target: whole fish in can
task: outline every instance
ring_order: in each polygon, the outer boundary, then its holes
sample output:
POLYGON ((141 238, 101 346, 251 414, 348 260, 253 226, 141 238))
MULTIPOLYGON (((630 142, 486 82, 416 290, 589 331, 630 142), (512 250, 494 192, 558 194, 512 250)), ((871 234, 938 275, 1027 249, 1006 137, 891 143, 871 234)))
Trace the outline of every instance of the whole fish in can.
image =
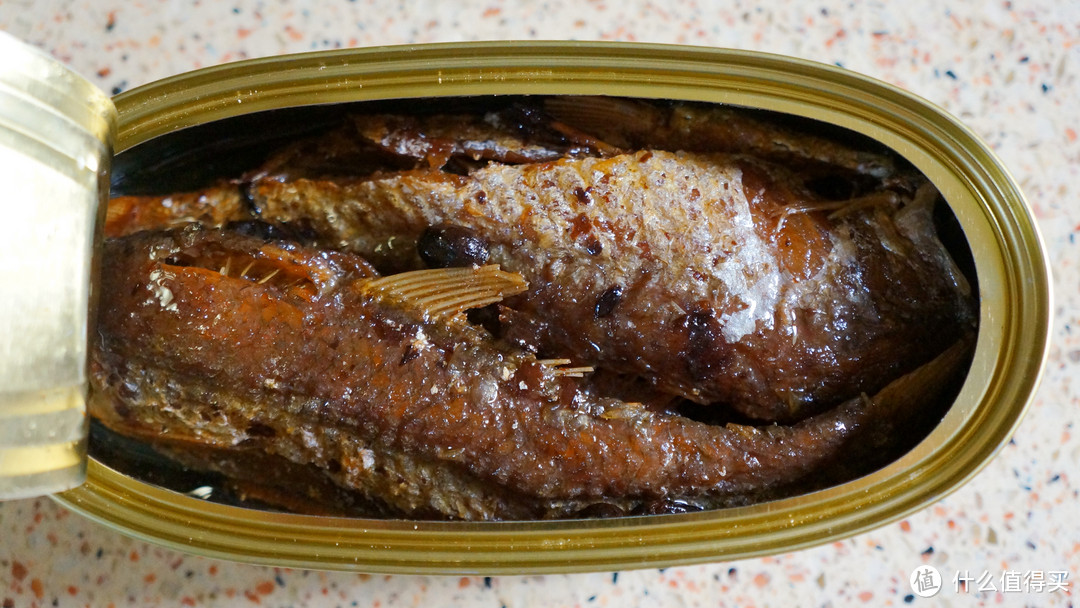
POLYGON ((658 503, 705 509, 789 493, 792 487, 812 487, 822 472, 895 443, 923 404, 938 398, 966 357, 969 344, 961 343, 870 397, 863 395, 790 426, 712 425, 583 391, 582 369, 543 360, 468 323, 463 312, 522 293, 528 288, 521 276, 489 266, 416 271, 381 277, 359 256, 194 226, 180 230, 141 233, 108 241, 105 248, 100 314, 91 362, 92 414, 113 430, 187 453, 266 453, 298 467, 312 466, 325 478, 382 505, 387 513, 418 517, 506 519, 648 512, 658 503))
POLYGON ((532 287, 503 310, 498 332, 547 356, 642 377, 659 389, 704 404, 728 406, 755 420, 794 421, 862 392, 877 390, 889 379, 924 362, 972 326, 971 290, 937 237, 931 216, 938 196, 932 187, 880 154, 853 150, 819 137, 793 133, 727 109, 680 104, 665 106, 625 100, 553 97, 544 101, 558 121, 533 108, 505 110, 480 116, 354 116, 342 129, 284 148, 242 180, 188 195, 154 199, 122 197, 110 204, 111 235, 170 223, 161 219, 173 210, 173 224, 198 219, 215 225, 250 217, 298 229, 324 246, 360 253, 385 272, 461 263, 422 255, 431 240, 456 233, 485 257, 468 256, 462 263, 495 262, 526 277, 532 287), (834 170, 857 184, 837 201, 812 191, 808 182, 834 170), (720 149, 739 153, 673 152, 661 149, 626 153, 623 147, 643 145, 650 136, 662 148, 720 149), (139 217, 128 209, 157 208, 139 217), (600 112, 621 119, 599 121, 600 112))
POLYGON ((430 230, 465 229, 485 244, 488 260, 527 278, 530 291, 509 301, 503 331, 549 356, 645 377, 655 385, 699 403, 727 405, 758 421, 793 421, 858 394, 878 390, 887 380, 931 358, 971 326, 970 288, 934 232, 932 216, 938 193, 925 184, 910 196, 887 190, 837 202, 811 195, 793 173, 777 165, 741 155, 703 154, 654 150, 604 157, 566 158, 551 162, 513 165, 492 163, 461 176, 427 168, 348 179, 263 179, 249 185, 254 207, 264 221, 305 226, 326 245, 362 254, 379 268, 395 271, 424 267, 418 251, 430 230))

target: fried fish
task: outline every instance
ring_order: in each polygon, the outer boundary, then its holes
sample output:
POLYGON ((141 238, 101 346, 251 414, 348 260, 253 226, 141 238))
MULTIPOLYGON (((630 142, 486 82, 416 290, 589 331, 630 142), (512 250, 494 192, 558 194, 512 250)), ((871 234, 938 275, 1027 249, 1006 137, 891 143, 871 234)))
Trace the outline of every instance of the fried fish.
POLYGON ((889 380, 928 360, 972 326, 970 288, 936 235, 931 217, 938 193, 927 183, 911 197, 887 190, 844 201, 825 201, 808 192, 796 176, 775 164, 740 155, 710 155, 654 150, 606 157, 564 158, 554 162, 511 165, 494 163, 461 176, 427 168, 340 180, 261 180, 250 185, 253 204, 262 220, 284 224, 301 224, 326 246, 358 253, 383 270, 395 272, 423 267, 422 250, 431 229, 463 231, 483 243, 484 259, 523 276, 531 285, 527 293, 511 299, 505 331, 536 347, 540 354, 644 377, 657 386, 698 403, 729 406, 758 421, 795 421, 864 392, 875 392, 889 380))
POLYGON ((92 414, 109 427, 123 434, 193 451, 263 453, 283 458, 306 472, 310 464, 338 486, 356 491, 402 516, 472 519, 510 519, 577 516, 597 507, 632 513, 661 500, 705 508, 776 494, 858 454, 895 442, 909 416, 937 397, 966 356, 967 344, 956 345, 936 360, 893 382, 873 397, 861 396, 791 426, 711 425, 580 390, 582 369, 542 360, 468 323, 462 313, 526 291, 522 277, 490 266, 426 270, 381 277, 359 256, 195 226, 181 230, 142 233, 111 240, 105 246, 99 322, 91 358, 92 414))

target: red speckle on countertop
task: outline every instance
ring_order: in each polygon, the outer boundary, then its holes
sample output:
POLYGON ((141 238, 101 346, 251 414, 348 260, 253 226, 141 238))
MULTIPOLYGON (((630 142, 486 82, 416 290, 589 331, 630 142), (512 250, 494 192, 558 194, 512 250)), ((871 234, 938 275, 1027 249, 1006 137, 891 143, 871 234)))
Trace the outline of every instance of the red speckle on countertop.
POLYGON ((267 595, 273 592, 275 585, 273 581, 268 580, 260 583, 254 588, 256 592, 262 595, 267 595))

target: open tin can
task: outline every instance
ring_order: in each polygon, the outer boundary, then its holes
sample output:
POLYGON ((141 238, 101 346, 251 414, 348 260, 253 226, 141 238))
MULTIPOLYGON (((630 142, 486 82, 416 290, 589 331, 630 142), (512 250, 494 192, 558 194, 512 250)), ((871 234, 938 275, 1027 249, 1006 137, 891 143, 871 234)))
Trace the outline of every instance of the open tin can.
POLYGON ((785 552, 844 538, 896 520, 943 497, 976 474, 1008 439, 1032 398, 1046 357, 1050 318, 1050 288, 1046 257, 1030 211, 1013 179, 978 138, 945 112, 902 90, 838 68, 795 59, 742 51, 631 44, 514 42, 437 45, 324 52, 255 60, 201 70, 146 85, 113 98, 119 115, 115 165, 122 171, 140 171, 149 150, 184 156, 170 142, 182 141, 185 133, 212 134, 217 120, 245 120, 252 127, 279 110, 359 102, 520 95, 597 95, 730 104, 809 119, 854 132, 890 148, 924 174, 943 195, 967 239, 977 276, 980 302, 977 345, 968 375, 941 421, 911 451, 869 475, 816 492, 754 505, 691 513, 590 520, 466 523, 306 516, 213 503, 139 480, 91 457, 85 485, 56 496, 62 504, 121 532, 166 546, 203 555, 277 566, 403 573, 532 573, 624 569, 717 561, 785 552))

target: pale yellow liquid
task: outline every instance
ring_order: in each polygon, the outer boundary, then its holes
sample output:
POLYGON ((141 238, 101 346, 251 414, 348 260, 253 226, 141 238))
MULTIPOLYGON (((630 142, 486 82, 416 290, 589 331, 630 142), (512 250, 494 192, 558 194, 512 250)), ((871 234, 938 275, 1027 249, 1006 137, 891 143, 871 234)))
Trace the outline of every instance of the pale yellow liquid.
POLYGON ((86 436, 87 422, 83 386, 77 386, 32 393, 0 393, 0 499, 24 498, 50 493, 77 486, 84 481, 86 469, 86 436))
POLYGON ((0 126, 0 181, 4 191, 0 203, 0 501, 62 491, 83 483, 86 469, 86 364, 95 228, 110 151, 100 132, 111 106, 106 98, 56 62, 0 34, 0 126))

